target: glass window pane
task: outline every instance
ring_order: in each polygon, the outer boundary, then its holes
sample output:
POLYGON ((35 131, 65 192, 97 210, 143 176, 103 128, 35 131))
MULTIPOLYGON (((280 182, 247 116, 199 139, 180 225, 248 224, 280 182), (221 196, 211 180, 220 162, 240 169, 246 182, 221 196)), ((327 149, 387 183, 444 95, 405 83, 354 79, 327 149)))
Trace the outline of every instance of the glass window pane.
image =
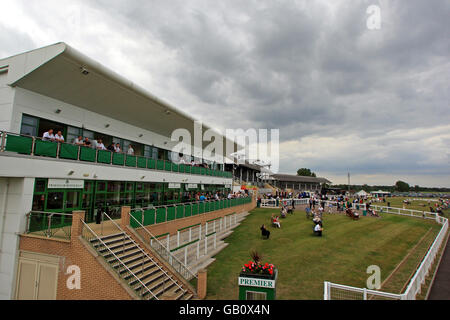
POLYGON ((33 201, 32 210, 35 211, 44 211, 45 195, 43 194, 41 195, 34 195, 33 197, 33 201))
POLYGON ((93 140, 94 138, 94 132, 92 131, 87 130, 83 130, 83 137, 86 137, 90 139, 88 140, 93 140))
POLYGON ((23 124, 22 124, 20 133, 24 135, 37 136, 37 128, 35 127, 23 124))
POLYGON ((66 208, 77 208, 79 205, 79 192, 77 191, 68 191, 66 194, 66 208))
POLYGON ((62 192, 50 192, 48 193, 47 204, 47 209, 53 209, 51 210, 58 209, 62 209, 63 207, 63 197, 64 193, 62 192))
POLYGON ((67 133, 72 135, 76 135, 77 136, 81 134, 81 130, 80 128, 68 126, 67 129, 67 133))
POLYGON ((22 118, 22 124, 26 124, 32 126, 37 127, 38 119, 38 118, 25 115, 23 115, 22 118))
POLYGON ((46 180, 42 180, 38 179, 35 182, 35 192, 45 192, 46 184, 46 180))

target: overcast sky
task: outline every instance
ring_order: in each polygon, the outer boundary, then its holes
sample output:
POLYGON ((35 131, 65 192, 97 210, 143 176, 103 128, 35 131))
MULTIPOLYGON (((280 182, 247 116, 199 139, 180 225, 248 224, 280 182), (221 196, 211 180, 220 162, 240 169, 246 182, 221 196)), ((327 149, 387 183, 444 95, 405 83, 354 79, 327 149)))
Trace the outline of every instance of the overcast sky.
POLYGON ((306 167, 336 183, 346 183, 348 170, 352 177, 352 183, 393 185, 398 179, 423 186, 450 186, 450 0, 424 0, 260 1, 189 1, 167 0, 163 1, 133 0, 128 1, 0 0, 3 10, 0 26, 0 58, 63 41, 141 86, 161 99, 219 129, 232 128, 280 129, 280 173, 295 173, 298 168, 306 167), (367 20, 372 16, 365 11, 372 4, 380 7, 381 29, 371 30, 367 27, 367 20))

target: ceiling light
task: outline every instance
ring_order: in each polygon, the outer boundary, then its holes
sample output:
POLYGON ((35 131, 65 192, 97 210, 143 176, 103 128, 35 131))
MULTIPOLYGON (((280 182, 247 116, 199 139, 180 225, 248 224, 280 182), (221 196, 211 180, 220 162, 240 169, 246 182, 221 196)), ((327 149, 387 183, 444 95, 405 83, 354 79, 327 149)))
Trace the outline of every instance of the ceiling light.
POLYGON ((87 68, 81 67, 80 70, 81 68, 81 73, 84 75, 88 75, 90 73, 89 70, 85 69, 87 68))
POLYGON ((55 112, 57 114, 61 113, 62 110, 60 109, 56 109, 55 112))

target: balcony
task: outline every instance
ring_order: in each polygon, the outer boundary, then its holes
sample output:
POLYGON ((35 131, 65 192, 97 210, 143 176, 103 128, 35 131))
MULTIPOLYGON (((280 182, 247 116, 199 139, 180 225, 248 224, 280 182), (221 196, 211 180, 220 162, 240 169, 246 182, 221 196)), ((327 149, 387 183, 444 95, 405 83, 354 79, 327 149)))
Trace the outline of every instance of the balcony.
POLYGON ((87 163, 94 163, 121 167, 132 168, 155 170, 188 174, 219 177, 226 178, 232 178, 232 173, 224 171, 211 169, 198 166, 193 166, 186 164, 179 164, 166 160, 159 160, 147 157, 130 155, 123 153, 118 153, 105 150, 99 150, 88 147, 73 145, 75 144, 45 141, 38 137, 16 134, 2 131, 0 134, 0 152, 9 152, 36 157, 60 159, 77 161, 87 163))

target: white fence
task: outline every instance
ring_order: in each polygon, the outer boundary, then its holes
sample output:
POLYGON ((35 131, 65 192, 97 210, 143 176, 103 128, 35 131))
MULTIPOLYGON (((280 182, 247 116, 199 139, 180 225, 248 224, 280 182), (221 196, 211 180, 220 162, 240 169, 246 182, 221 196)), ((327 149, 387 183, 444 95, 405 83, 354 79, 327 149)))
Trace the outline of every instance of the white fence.
MULTIPOLYGON (((329 282, 324 282, 324 300, 367 300, 371 299, 406 300, 415 300, 416 296, 421 292, 421 288, 425 281, 440 248, 445 238, 448 228, 448 220, 449 219, 437 216, 435 218, 438 223, 442 224, 441 229, 427 253, 408 285, 404 293, 400 294, 395 294, 362 288, 358 288, 336 284, 329 282)), ((398 214, 395 211, 391 213, 398 214)))

